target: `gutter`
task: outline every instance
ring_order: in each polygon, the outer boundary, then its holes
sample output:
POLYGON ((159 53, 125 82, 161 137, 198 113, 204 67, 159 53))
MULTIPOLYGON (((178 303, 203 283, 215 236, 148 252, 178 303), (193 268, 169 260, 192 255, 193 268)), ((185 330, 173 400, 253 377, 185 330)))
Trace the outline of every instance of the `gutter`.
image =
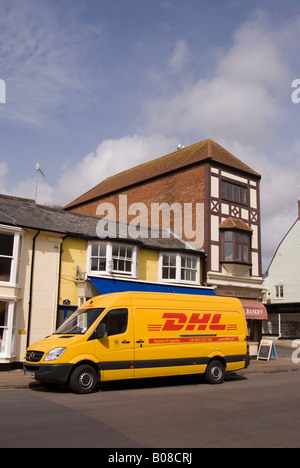
POLYGON ((36 240, 39 235, 41 231, 39 230, 36 234, 33 239, 32 246, 32 251, 31 268, 30 281, 29 302, 28 313, 27 334, 27 339, 26 350, 29 346, 30 342, 30 331, 31 325, 32 307, 33 287, 33 282, 34 264, 35 254, 36 240))

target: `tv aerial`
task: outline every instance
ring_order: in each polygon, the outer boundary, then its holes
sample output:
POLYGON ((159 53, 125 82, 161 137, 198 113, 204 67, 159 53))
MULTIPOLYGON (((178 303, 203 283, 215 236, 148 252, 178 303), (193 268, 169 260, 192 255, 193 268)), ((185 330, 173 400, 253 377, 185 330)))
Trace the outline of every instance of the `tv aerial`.
POLYGON ((41 174, 45 179, 45 174, 43 172, 40 167, 40 164, 38 163, 36 163, 36 180, 35 197, 35 202, 37 202, 38 187, 39 181, 39 174, 41 174))

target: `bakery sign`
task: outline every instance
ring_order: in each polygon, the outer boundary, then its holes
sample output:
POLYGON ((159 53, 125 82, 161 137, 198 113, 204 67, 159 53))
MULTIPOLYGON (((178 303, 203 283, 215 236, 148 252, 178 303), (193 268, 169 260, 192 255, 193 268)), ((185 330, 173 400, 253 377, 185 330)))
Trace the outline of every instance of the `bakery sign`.
POLYGON ((241 299, 241 302, 243 306, 246 318, 246 319, 259 320, 267 320, 268 316, 266 307, 262 303, 257 300, 241 299))

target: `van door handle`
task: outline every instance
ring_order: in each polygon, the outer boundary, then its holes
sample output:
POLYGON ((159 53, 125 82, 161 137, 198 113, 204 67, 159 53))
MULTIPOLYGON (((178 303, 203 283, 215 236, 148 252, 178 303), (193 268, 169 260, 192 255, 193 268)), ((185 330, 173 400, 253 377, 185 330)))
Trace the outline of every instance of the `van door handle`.
POLYGON ((136 343, 140 344, 144 343, 144 340, 140 339, 139 341, 136 341, 136 343))
POLYGON ((130 341, 127 341, 125 338, 122 342, 122 344, 130 344, 130 341))

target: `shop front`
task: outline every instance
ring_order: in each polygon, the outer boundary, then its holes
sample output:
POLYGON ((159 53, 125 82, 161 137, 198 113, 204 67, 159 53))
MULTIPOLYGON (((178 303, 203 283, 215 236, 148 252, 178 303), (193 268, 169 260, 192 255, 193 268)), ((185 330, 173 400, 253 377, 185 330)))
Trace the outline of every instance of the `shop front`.
POLYGON ((266 307, 260 301, 256 300, 244 299, 240 299, 243 306, 247 323, 248 329, 248 333, 250 344, 250 355, 253 356, 257 355, 259 343, 262 338, 263 330, 263 323, 268 320, 268 313, 266 307))
POLYGON ((279 304, 267 304, 268 315, 268 319, 263 322, 263 333, 264 335, 276 337, 284 339, 296 339, 300 338, 300 303, 293 303, 285 304, 281 303, 279 304))

